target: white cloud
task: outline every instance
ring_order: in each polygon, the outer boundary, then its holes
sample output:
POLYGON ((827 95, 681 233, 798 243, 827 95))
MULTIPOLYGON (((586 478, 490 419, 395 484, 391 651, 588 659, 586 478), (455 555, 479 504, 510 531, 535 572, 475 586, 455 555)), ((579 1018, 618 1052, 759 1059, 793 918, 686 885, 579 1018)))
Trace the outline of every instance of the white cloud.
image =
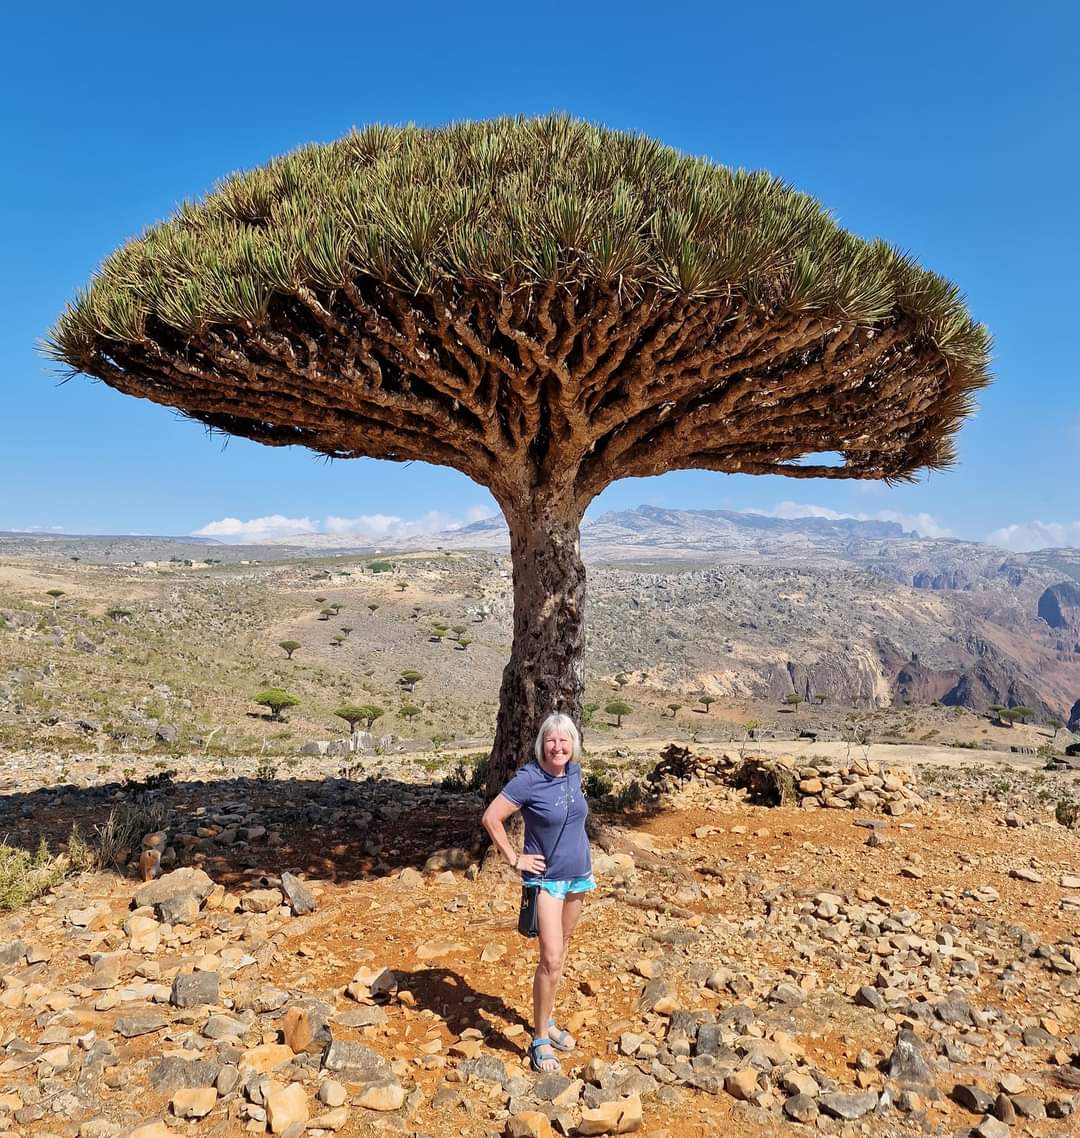
POLYGON ((274 537, 305 534, 318 532, 316 524, 309 518, 290 518, 279 514, 275 514, 243 521, 234 517, 228 517, 212 522, 193 532, 195 536, 215 537, 224 540, 256 540, 274 537))
POLYGON ((1080 520, 1066 523, 1047 523, 1035 520, 1029 522, 1013 524, 994 531, 985 539, 991 544, 997 545, 1016 552, 1024 552, 1047 548, 1080 548, 1080 520))
POLYGON ((837 520, 854 517, 854 515, 844 514, 823 506, 789 501, 784 501, 776 504, 772 509, 750 509, 744 512, 788 520, 812 517, 830 520, 837 520))
POLYGON ((291 518, 278 514, 246 520, 230 517, 211 522, 193 533, 197 536, 213 537, 227 541, 257 541, 280 537, 322 534, 370 539, 376 541, 393 540, 461 529, 465 525, 494 516, 496 512, 487 506, 474 506, 466 509, 462 518, 440 511, 430 511, 419 518, 411 519, 379 513, 349 517, 330 515, 320 521, 309 517, 291 518))
POLYGON ((743 512, 782 519, 817 518, 832 520, 884 521, 897 523, 907 532, 913 532, 927 538, 943 538, 952 536, 952 531, 943 525, 932 515, 927 513, 907 514, 891 510, 881 510, 874 513, 844 513, 816 504, 782 501, 771 509, 749 509, 743 512))
POLYGON ((466 522, 440 511, 431 511, 419 518, 407 520, 395 515, 373 514, 349 518, 329 516, 325 519, 325 532, 337 535, 362 536, 382 539, 411 537, 461 528, 466 522))
POLYGON ((324 524, 325 532, 337 535, 372 535, 381 537, 394 532, 402 523, 402 518, 393 515, 373 514, 349 518, 330 515, 326 518, 324 524))

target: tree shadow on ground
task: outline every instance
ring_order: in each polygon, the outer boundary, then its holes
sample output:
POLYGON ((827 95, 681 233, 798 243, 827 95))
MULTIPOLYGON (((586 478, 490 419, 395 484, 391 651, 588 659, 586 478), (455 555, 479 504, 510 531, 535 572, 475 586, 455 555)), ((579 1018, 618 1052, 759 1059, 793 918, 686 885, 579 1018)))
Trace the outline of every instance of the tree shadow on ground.
MULTIPOLYGON (((291 870, 314 880, 339 882, 384 877, 410 867, 422 870, 434 852, 449 849, 462 851, 437 868, 463 869, 472 860, 479 860, 488 842, 478 822, 485 803, 480 794, 446 790, 437 782, 413 783, 385 777, 354 780, 332 776, 320 780, 227 777, 208 780, 161 780, 161 785, 111 783, 94 786, 52 786, 0 796, 0 841, 34 851, 43 838, 53 853, 66 848, 74 825, 92 847, 113 813, 160 810, 176 860, 167 855, 164 866, 196 865, 225 885, 291 870)), ((132 834, 130 857, 114 866, 126 877, 135 878, 140 839, 158 826, 148 823, 132 834)), ((647 809, 624 817, 597 811, 593 818, 633 828, 658 811, 647 809)))
POLYGON ((413 971, 396 970, 400 989, 409 989, 419 1008, 431 1010, 445 1021, 450 1032, 459 1036, 468 1028, 475 1028, 485 1033, 485 1047, 490 1050, 506 1052, 516 1058, 523 1054, 523 1047, 513 1042, 492 1020, 501 1020, 505 1026, 518 1025, 528 1031, 531 1025, 520 1013, 501 998, 472 988, 461 975, 448 968, 419 967, 413 971))

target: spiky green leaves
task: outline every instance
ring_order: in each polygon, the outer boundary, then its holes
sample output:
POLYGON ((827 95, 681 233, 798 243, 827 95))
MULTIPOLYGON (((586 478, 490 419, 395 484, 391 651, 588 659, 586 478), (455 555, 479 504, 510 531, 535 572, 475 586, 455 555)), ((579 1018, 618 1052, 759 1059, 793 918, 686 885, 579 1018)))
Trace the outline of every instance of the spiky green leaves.
POLYGON ((882 242, 866 243, 842 231, 818 203, 767 174, 732 171, 672 150, 648 139, 557 116, 534 120, 500 119, 438 128, 370 126, 327 146, 308 146, 257 169, 228 178, 201 203, 185 203, 172 220, 152 228, 108 259, 86 293, 78 295, 53 331, 52 353, 79 368, 98 340, 138 341, 151 317, 187 335, 209 324, 239 322, 255 325, 265 319, 273 296, 294 294, 301 287, 332 291, 359 274, 416 293, 471 280, 497 283, 511 289, 551 281, 572 285, 596 279, 636 290, 651 286, 691 298, 736 293, 793 311, 832 311, 841 320, 875 324, 896 309, 923 319, 943 352, 974 373, 985 369, 988 343, 953 287, 882 242))

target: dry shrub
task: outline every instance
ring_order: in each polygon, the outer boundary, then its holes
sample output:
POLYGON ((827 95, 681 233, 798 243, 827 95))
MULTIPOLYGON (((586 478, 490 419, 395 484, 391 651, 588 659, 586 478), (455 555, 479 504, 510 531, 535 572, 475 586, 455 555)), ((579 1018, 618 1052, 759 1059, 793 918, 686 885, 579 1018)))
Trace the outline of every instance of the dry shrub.
POLYGON ((168 815, 164 804, 146 799, 124 801, 112 809, 105 823, 97 828, 97 864, 102 868, 123 869, 134 852, 141 847, 142 838, 146 835, 166 828, 168 815))
POLYGON ((758 805, 781 806, 794 804, 797 799, 794 772, 785 765, 757 757, 744 759, 735 771, 732 779, 734 787, 746 789, 749 802, 758 805))

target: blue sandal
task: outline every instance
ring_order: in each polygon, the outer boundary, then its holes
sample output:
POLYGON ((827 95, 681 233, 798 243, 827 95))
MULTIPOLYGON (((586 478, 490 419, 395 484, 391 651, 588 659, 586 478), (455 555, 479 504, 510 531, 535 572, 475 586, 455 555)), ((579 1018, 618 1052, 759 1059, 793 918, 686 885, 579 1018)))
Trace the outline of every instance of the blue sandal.
POLYGON ((565 1052, 573 1051, 576 1047, 576 1042, 570 1032, 557 1026, 555 1018, 551 1017, 548 1022, 550 1042, 555 1049, 565 1052))
POLYGON ((552 1040, 546 1036, 533 1039, 528 1048, 528 1058, 533 1071, 546 1074, 560 1072, 560 1064, 555 1054, 547 1055, 539 1055, 540 1048, 552 1046, 552 1040))

